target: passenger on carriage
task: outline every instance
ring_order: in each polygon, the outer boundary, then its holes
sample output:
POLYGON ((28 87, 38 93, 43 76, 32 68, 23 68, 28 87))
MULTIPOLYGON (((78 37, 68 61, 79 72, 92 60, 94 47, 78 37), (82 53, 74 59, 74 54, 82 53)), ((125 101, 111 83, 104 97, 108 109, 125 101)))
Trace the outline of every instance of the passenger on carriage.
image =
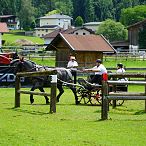
POLYGON ((66 67, 70 69, 72 74, 74 78, 74 82, 76 85, 76 82, 77 70, 78 64, 76 60, 75 56, 70 56, 70 59, 67 65, 68 66, 66 67))
POLYGON ((82 70, 85 72, 94 72, 94 76, 92 78, 91 76, 90 82, 93 83, 102 84, 102 74, 107 73, 107 70, 104 65, 103 65, 101 60, 99 59, 97 59, 96 62, 96 66, 92 67, 94 68, 86 69, 82 70))
MULTIPOLYGON (((117 66, 117 71, 115 72, 120 73, 125 73, 126 72, 124 68, 123 69, 123 64, 122 63, 118 63, 117 66)), ((120 78, 117 80, 123 81, 127 81, 129 79, 125 78, 120 78)))

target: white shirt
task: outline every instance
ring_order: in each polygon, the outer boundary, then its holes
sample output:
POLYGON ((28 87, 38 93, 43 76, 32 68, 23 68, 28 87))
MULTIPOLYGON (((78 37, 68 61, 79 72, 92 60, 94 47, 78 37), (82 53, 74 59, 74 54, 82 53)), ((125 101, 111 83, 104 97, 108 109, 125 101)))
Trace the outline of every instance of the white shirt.
POLYGON ((95 72, 95 75, 101 75, 105 73, 107 73, 107 71, 104 65, 102 64, 101 63, 98 67, 96 66, 93 67, 92 70, 99 70, 99 72, 95 72))
POLYGON ((116 72, 119 73, 124 73, 125 71, 125 69, 123 68, 119 68, 119 70, 118 68, 116 72))
MULTIPOLYGON (((116 72, 119 73, 125 73, 125 69, 123 68, 119 68, 119 70, 118 68, 116 72)), ((128 81, 128 79, 126 78, 121 78, 117 80, 121 81, 128 81)))
POLYGON ((67 65, 67 68, 69 68, 73 70, 77 70, 77 68, 75 68, 79 66, 78 65, 77 61, 73 60, 70 60, 67 65))

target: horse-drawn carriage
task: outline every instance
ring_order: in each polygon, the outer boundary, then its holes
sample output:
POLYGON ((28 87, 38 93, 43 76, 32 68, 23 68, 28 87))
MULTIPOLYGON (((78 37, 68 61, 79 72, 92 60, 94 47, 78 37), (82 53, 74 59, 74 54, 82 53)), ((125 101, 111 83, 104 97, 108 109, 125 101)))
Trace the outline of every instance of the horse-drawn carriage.
MULTIPOLYGON (((75 97, 75 103, 77 104, 81 103, 86 104, 97 105, 101 105, 102 103, 102 91, 101 93, 102 86, 97 84, 92 84, 86 80, 82 79, 84 78, 79 78, 78 81, 78 85, 73 84, 73 80, 71 78, 71 72, 64 68, 53 68, 57 70, 57 78, 58 82, 57 83, 57 87, 59 91, 59 93, 57 96, 57 100, 59 103, 59 99, 61 95, 62 95, 64 91, 62 87, 64 82, 73 92, 75 97)), ((26 72, 42 70, 48 70, 53 69, 45 66, 39 66, 33 62, 29 60, 23 60, 19 61, 18 59, 16 60, 11 61, 11 63, 9 67, 15 67, 13 74, 17 73, 18 72, 26 72)), ((34 89, 39 88, 41 92, 43 92, 45 91, 41 88, 44 87, 44 81, 46 81, 49 79, 47 78, 39 77, 41 78, 35 78, 33 81, 35 82, 32 85, 31 91, 36 90, 34 89)), ((124 101, 120 101, 116 103, 119 105, 122 105, 124 101)), ((33 97, 30 97, 30 102, 32 103, 34 102, 33 97)), ((45 97, 47 99, 46 102, 47 103, 48 103, 48 99, 49 98, 45 97)), ((33 83, 32 81, 31 83, 33 83)), ((110 103, 112 103, 111 101, 110 103)), ((26 80, 25 81, 26 83, 26 80)))
MULTIPOLYGON (((78 82, 81 86, 76 90, 78 98, 80 102, 81 103, 86 104, 97 105, 101 105, 102 103, 102 85, 96 84, 92 84, 86 80, 82 78, 80 78, 79 77, 78 82)), ((115 87, 111 86, 110 89, 109 93, 110 92, 114 92, 121 91, 119 92, 126 91, 127 91, 127 86, 123 85, 125 86, 122 85, 122 86, 115 87)), ((124 100, 117 100, 116 103, 119 107, 120 106, 124 103, 124 100)), ((109 104, 112 105, 112 101, 110 99, 109 104)))

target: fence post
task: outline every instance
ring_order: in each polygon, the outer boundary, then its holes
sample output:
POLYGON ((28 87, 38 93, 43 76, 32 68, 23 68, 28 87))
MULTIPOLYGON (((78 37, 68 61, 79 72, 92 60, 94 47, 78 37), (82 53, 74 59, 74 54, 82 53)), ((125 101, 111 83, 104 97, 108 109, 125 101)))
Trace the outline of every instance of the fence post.
POLYGON ((102 87, 102 99, 101 114, 101 119, 103 120, 107 120, 108 118, 108 113, 109 105, 107 97, 108 93, 108 85, 107 81, 108 79, 107 74, 103 74, 102 87))
MULTIPOLYGON (((146 111, 146 99, 145 101, 145 113, 146 111)), ((145 86, 145 96, 146 94, 146 84, 145 86)), ((146 78, 145 76, 145 80, 146 82, 146 78)))
POLYGON ((50 113, 56 113, 56 95, 57 81, 57 75, 52 75, 50 76, 51 78, 51 91, 50 104, 50 113))
POLYGON ((20 107, 20 93, 17 92, 20 90, 21 85, 20 81, 20 77, 16 75, 15 86, 15 108, 20 107))

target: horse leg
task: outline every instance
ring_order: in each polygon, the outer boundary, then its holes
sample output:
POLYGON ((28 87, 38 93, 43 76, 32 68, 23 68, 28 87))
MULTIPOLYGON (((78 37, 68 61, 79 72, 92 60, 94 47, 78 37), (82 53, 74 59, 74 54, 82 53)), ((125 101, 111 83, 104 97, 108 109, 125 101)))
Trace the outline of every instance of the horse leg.
POLYGON ((59 91, 59 94, 57 96, 57 102, 59 102, 59 99, 64 92, 64 90, 62 84, 57 84, 57 87, 59 91))
MULTIPOLYGON (((33 101, 34 103, 33 94, 30 94, 30 102, 32 105, 33 101)), ((35 89, 35 87, 33 86, 30 91, 34 91, 35 89)))
POLYGON ((75 99, 75 104, 77 105, 81 103, 78 101, 78 97, 76 92, 76 88, 72 86, 70 86, 70 88, 72 91, 74 95, 75 99))
MULTIPOLYGON (((46 104, 49 104, 49 98, 46 96, 44 96, 46 101, 46 104)), ((41 92, 45 92, 43 88, 44 87, 39 87, 39 89, 41 92)))

